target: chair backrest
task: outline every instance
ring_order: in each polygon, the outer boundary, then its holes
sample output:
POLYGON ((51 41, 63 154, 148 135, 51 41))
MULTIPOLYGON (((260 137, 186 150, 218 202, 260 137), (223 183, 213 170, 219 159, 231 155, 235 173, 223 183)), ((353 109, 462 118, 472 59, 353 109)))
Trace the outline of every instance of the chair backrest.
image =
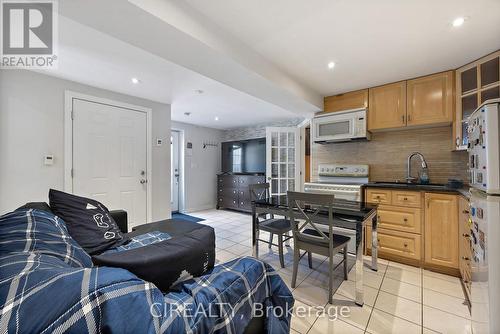
POLYGON ((289 211, 289 215, 292 225, 293 236, 299 241, 321 243, 329 244, 333 242, 333 206, 335 197, 334 195, 294 192, 288 191, 287 194, 289 211), (321 213, 322 215, 321 220, 324 222, 320 224, 325 226, 325 214, 328 214, 327 219, 328 235, 318 227, 320 217, 317 216, 321 213), (315 231, 315 235, 304 233, 307 229, 315 231))
POLYGON ((268 183, 261 183, 257 184, 253 184, 249 185, 250 196, 252 201, 264 199, 270 197, 269 194, 270 184, 268 183))

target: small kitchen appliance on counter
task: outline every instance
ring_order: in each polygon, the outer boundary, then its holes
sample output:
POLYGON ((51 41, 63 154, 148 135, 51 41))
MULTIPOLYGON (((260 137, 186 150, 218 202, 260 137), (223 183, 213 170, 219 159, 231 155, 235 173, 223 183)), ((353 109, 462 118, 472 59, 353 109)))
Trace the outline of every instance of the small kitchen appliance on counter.
POLYGON ((471 183, 470 216, 470 244, 472 253, 470 293, 472 328, 473 333, 500 333, 500 202, 500 134, 499 130, 500 124, 499 108, 500 99, 486 101, 468 118, 468 127, 469 141, 468 148, 471 183))
MULTIPOLYGON (((318 167, 318 180, 315 182, 304 183, 304 191, 309 193, 330 194, 334 195, 336 199, 359 202, 364 202, 363 189, 363 185, 368 183, 369 165, 330 164, 320 164, 318 167)), ((348 251, 355 254, 356 248, 356 242, 355 231, 341 228, 334 228, 334 232, 351 237, 351 240, 348 245, 348 251)))

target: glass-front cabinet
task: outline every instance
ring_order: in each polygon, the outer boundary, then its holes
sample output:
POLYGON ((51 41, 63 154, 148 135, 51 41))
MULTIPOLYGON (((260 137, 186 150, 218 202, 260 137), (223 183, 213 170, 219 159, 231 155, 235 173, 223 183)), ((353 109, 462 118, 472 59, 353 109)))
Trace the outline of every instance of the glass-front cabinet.
POLYGON ((456 113, 454 123, 454 132, 455 146, 456 150, 465 150, 468 144, 467 127, 467 119, 472 112, 480 105, 487 100, 496 98, 500 98, 500 70, 499 66, 500 58, 500 51, 496 52, 460 68, 456 72, 456 113))

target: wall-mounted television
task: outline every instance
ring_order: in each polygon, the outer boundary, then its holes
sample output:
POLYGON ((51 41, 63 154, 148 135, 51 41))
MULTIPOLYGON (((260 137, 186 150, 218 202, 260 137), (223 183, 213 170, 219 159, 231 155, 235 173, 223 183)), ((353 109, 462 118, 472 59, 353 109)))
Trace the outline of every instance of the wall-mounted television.
POLYGON ((245 173, 249 174, 258 173, 266 173, 266 138, 258 138, 256 139, 245 140, 239 141, 223 142, 221 146, 222 152, 222 172, 225 173, 234 173, 232 174, 245 173))

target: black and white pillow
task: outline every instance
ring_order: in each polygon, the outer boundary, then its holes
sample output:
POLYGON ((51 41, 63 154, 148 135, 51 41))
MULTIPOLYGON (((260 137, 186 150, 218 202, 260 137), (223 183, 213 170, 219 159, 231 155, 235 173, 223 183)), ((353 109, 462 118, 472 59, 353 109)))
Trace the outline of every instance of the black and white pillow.
POLYGON ((49 194, 49 199, 51 210, 65 222, 69 233, 84 250, 91 255, 99 254, 110 248, 118 246, 127 241, 122 234, 118 226, 109 213, 109 210, 101 203, 95 200, 74 195, 60 191, 50 189, 49 194))

